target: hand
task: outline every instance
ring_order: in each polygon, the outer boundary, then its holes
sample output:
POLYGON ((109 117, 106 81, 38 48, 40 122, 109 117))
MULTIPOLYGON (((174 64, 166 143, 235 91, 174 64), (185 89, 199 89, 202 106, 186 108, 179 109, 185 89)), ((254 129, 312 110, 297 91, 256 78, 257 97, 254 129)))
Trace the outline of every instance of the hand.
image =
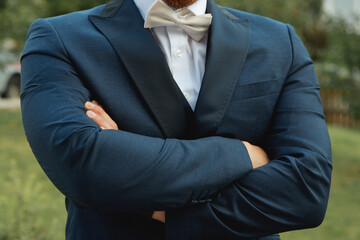
POLYGON ((152 218, 159 221, 163 223, 165 223, 165 211, 154 211, 153 216, 152 214, 152 218))
POLYGON ((100 128, 110 130, 108 129, 118 130, 118 126, 104 110, 100 104, 97 101, 93 100, 95 101, 85 103, 85 106, 87 109, 86 115, 92 119, 100 128))
POLYGON ((269 163, 269 159, 265 151, 261 148, 257 146, 251 144, 245 141, 243 141, 244 144, 247 149, 248 152, 254 169, 265 165, 269 163))

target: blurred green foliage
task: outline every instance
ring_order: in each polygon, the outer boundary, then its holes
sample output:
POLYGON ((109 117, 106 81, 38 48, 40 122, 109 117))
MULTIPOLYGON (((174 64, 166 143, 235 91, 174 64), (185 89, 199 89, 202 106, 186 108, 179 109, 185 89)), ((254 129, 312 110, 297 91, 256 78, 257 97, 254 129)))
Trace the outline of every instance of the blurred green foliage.
POLYGON ((26 139, 22 125, 20 111, 0 111, 0 240, 35 240, 64 239, 66 215, 64 196, 52 185, 45 174, 37 163, 35 158, 31 151, 26 139))
POLYGON ((16 50, 21 51, 26 38, 27 31, 31 23, 38 18, 42 18, 59 15, 89 8, 108 2, 105 0, 0 0, 0 41, 7 38, 15 39, 16 43, 16 50))
POLYGON ((356 26, 360 26, 360 18, 354 20, 358 24, 350 25, 341 19, 337 20, 328 20, 327 24, 331 27, 331 31, 328 32, 328 41, 331 48, 326 52, 325 59, 329 62, 337 63, 346 68, 352 73, 357 73, 360 69, 360 29, 356 30, 356 26))
MULTIPOLYGON (((53 212, 57 206, 52 204, 54 199, 52 195, 48 193, 47 189, 44 187, 47 185, 45 181, 39 181, 37 171, 24 175, 20 165, 14 158, 9 161, 10 168, 4 177, 6 181, 2 181, 2 186, 4 190, 0 196, 0 207, 1 211, 0 218, 0 240, 13 240, 17 239, 26 240, 33 240, 31 239, 44 240, 49 239, 49 236, 53 235, 57 227, 60 231, 63 229, 64 221, 63 223, 64 217, 55 217, 47 213, 53 212)), ((64 198, 59 195, 59 199, 64 198)))
POLYGON ((349 105, 349 113, 357 119, 360 119, 360 31, 356 29, 356 26, 360 26, 360 18, 354 21, 359 23, 351 26, 341 19, 327 19, 327 26, 332 30, 328 32, 328 47, 322 60, 317 62, 317 72, 319 76, 320 84, 322 88, 335 89, 342 92, 342 95, 349 105))

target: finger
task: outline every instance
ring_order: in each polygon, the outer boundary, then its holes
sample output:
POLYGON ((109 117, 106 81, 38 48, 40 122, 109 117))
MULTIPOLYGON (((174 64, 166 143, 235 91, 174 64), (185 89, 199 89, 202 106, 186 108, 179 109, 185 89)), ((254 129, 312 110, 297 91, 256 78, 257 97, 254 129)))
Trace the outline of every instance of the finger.
POLYGON ((104 119, 104 120, 108 121, 109 124, 114 125, 116 124, 111 118, 100 105, 96 102, 95 104, 92 102, 87 102, 86 105, 85 105, 88 110, 92 110, 93 111, 97 114, 102 116, 104 119))
POLYGON ((152 217, 154 219, 161 222, 165 223, 165 211, 154 211, 152 217))
POLYGON ((98 101, 94 100, 93 99, 92 103, 102 108, 103 108, 102 105, 100 105, 98 101))
POLYGON ((95 104, 91 102, 86 102, 85 107, 89 110, 93 111, 94 112, 98 115, 100 115, 103 119, 105 121, 109 124, 111 125, 111 129, 115 129, 116 130, 118 129, 117 125, 112 119, 104 110, 100 105, 96 105, 99 104, 96 102, 95 104))
POLYGON ((113 129, 113 127, 106 121, 104 119, 101 115, 96 114, 94 111, 90 110, 86 112, 86 115, 94 121, 100 128, 105 129, 113 129))
POLYGON ((99 102, 95 100, 92 100, 92 103, 96 105, 101 108, 102 114, 103 112, 104 118, 105 116, 107 120, 108 119, 110 124, 112 125, 116 125, 116 124, 112 119, 107 113, 99 102))

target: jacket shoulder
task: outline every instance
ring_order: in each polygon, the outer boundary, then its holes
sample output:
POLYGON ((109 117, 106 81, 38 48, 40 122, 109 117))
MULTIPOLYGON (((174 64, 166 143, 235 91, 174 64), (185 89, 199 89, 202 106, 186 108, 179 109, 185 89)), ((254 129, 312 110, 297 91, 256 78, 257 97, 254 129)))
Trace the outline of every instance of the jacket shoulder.
MULTIPOLYGON (((29 53, 33 52, 40 51, 39 48, 53 53, 55 49, 61 50, 61 52, 66 52, 63 45, 70 41, 70 43, 72 38, 80 39, 80 36, 86 35, 92 27, 91 22, 87 20, 90 15, 96 15, 100 14, 105 5, 102 5, 97 7, 90 9, 66 14, 47 18, 41 18, 34 21, 29 28, 27 35, 27 40, 25 44, 23 52, 23 56, 29 53)), ((82 39, 87 39, 83 37, 82 39)))
POLYGON ((258 32, 262 32, 265 34, 270 34, 274 36, 277 34, 280 34, 279 37, 284 37, 283 33, 284 34, 288 36, 289 32, 289 24, 284 23, 264 16, 262 16, 255 14, 234 9, 225 7, 220 7, 222 8, 236 17, 240 19, 245 19, 249 20, 251 28, 251 30, 260 33, 258 32))
POLYGON ((99 15, 105 6, 106 5, 101 5, 90 9, 79 11, 74 12, 57 16, 56 16, 45 18, 47 21, 54 25, 65 25, 63 24, 70 25, 78 25, 86 22, 87 21, 89 16, 92 15, 99 15))
POLYGON ((268 25, 272 25, 280 27, 283 27, 288 24, 269 18, 270 17, 267 17, 263 16, 247 12, 231 8, 221 6, 221 8, 229 12, 233 15, 240 19, 247 19, 253 22, 266 24, 268 25))

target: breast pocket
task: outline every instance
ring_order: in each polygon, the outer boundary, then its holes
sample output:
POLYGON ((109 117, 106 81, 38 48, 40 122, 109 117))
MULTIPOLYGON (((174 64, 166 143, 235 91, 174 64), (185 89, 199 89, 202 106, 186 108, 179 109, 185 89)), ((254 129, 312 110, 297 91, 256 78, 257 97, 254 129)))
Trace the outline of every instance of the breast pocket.
POLYGON ((243 99, 260 97, 276 93, 278 92, 278 81, 276 80, 269 80, 265 81, 247 84, 241 84, 237 85, 234 91, 233 96, 231 101, 235 101, 243 99))
POLYGON ((277 80, 268 80, 260 82, 247 84, 241 84, 237 85, 234 91, 231 102, 229 104, 223 119, 218 129, 218 134, 236 138, 254 143, 263 136, 270 123, 276 103, 279 91, 277 80))

